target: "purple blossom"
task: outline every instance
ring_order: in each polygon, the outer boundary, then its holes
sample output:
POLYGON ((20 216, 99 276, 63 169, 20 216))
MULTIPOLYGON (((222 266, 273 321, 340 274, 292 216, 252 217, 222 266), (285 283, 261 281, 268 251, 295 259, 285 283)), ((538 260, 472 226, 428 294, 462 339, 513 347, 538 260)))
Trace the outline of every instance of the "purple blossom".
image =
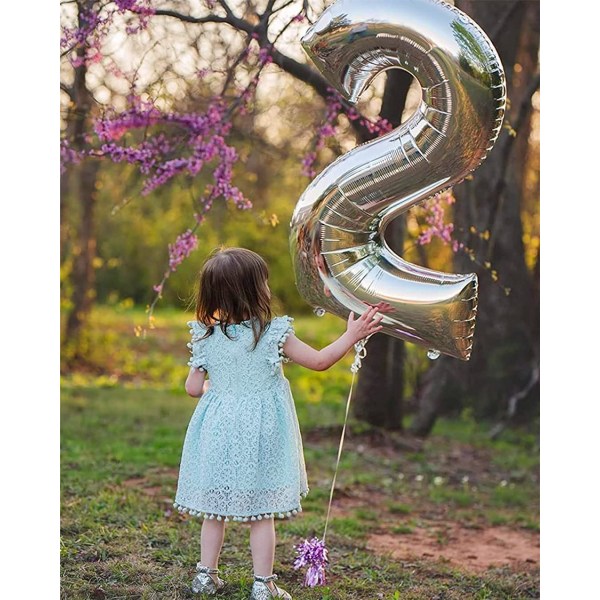
POLYGON ((127 12, 133 13, 138 17, 136 25, 127 25, 125 30, 128 35, 132 35, 137 33, 146 29, 148 25, 150 17, 155 14, 156 9, 151 6, 151 0, 114 0, 118 8, 117 12, 123 14, 127 12))
POLYGON ((146 28, 151 15, 155 14, 155 9, 150 6, 151 0, 115 0, 113 8, 105 9, 105 5, 93 4, 88 8, 80 7, 78 17, 79 24, 71 28, 64 26, 61 29, 60 47, 68 51, 68 59, 73 67, 100 62, 103 58, 102 45, 113 23, 115 14, 133 13, 139 18, 136 26, 128 25, 125 30, 129 34, 134 34, 146 28))
POLYGON ((83 159, 86 154, 86 151, 78 151, 71 148, 69 141, 63 137, 60 142, 60 172, 61 174, 66 172, 68 164, 78 164, 83 159))
POLYGON ((112 12, 100 16, 100 9, 94 10, 95 6, 89 8, 80 8, 79 13, 79 25, 71 28, 65 26, 61 27, 62 34, 60 40, 60 48, 70 50, 67 57, 74 67, 101 61, 102 56, 101 51, 102 42, 108 33, 112 20, 112 12), (76 54, 72 50, 77 50, 76 54))
POLYGON ((65 49, 71 46, 81 45, 86 43, 91 43, 91 38, 108 22, 108 16, 101 17, 99 13, 92 8, 81 7, 79 11, 79 20, 80 26, 71 28, 66 27, 62 27, 62 35, 60 41, 61 48, 65 49))
POLYGON ((272 48, 273 46, 269 45, 265 47, 261 47, 258 54, 258 58, 261 65, 265 65, 273 62, 273 58, 271 54, 272 48))
MULTIPOLYGON (((326 103, 326 115, 313 140, 314 150, 318 150, 324 147, 326 139, 335 135, 335 129, 334 124, 343 108, 340 95, 334 88, 328 87, 328 95, 326 103)), ((391 123, 384 119, 380 119, 376 122, 372 122, 362 117, 354 108, 349 108, 346 114, 350 120, 358 120, 372 133, 382 135, 392 129, 391 123)), ((302 174, 312 178, 316 173, 312 166, 317 156, 315 151, 309 151, 302 160, 302 174)))
POLYGON ((447 192, 435 194, 435 196, 425 202, 424 207, 427 211, 425 220, 428 226, 421 233, 417 239, 417 244, 424 245, 430 243, 434 237, 438 238, 445 244, 451 244, 453 251, 457 251, 461 246, 452 239, 452 235, 454 228, 454 224, 445 222, 445 216, 444 203, 449 204, 454 203, 455 199, 451 191, 445 191, 447 192))
POLYGON ((451 245, 453 252, 457 252, 465 247, 464 243, 457 240, 453 240, 451 245))
POLYGON ((143 15, 151 15, 155 13, 155 9, 150 6, 151 0, 114 0, 115 4, 117 7, 119 13, 123 13, 127 11, 143 15))
MULTIPOLYGON (((178 236, 174 244, 169 244, 169 267, 171 272, 174 272, 179 264, 195 250, 198 244, 198 237, 189 229, 178 236)), ((160 291, 162 291, 162 284, 158 284, 160 287, 160 291)), ((154 289, 159 293, 159 290, 154 289)))
POLYGON ((318 585, 322 585, 326 583, 326 570, 328 559, 328 551, 323 540, 313 537, 310 541, 306 539, 300 544, 293 546, 296 548, 297 556, 294 563, 294 569, 298 569, 304 567, 308 567, 305 574, 304 585, 310 587, 314 587, 318 585))
POLYGON ((236 149, 227 143, 226 138, 231 129, 231 122, 227 120, 227 107, 221 98, 214 98, 204 113, 163 113, 150 102, 146 102, 135 96, 129 96, 130 107, 121 113, 109 112, 95 121, 94 128, 100 140, 106 142, 101 147, 102 155, 110 158, 115 162, 126 162, 137 165, 146 176, 141 193, 145 195, 168 182, 177 175, 184 174, 194 177, 213 159, 218 160, 213 172, 214 183, 206 188, 206 196, 203 200, 205 210, 209 209, 213 201, 219 197, 232 201, 240 209, 248 209, 253 205, 231 181, 233 177, 233 166, 239 157, 236 149), (124 146, 121 140, 126 133, 142 129, 146 138, 137 145, 124 146), (149 130, 153 126, 167 126, 175 131, 169 138, 164 130, 153 135, 149 130))
POLYGON ((119 140, 128 130, 148 127, 161 121, 164 117, 160 110, 153 106, 150 102, 146 102, 134 96, 129 96, 132 107, 118 114, 113 111, 108 111, 104 116, 97 119, 94 124, 94 130, 101 141, 112 141, 119 140))
POLYGON ((302 160, 302 174, 307 176, 311 178, 316 175, 316 171, 312 167, 312 165, 316 159, 317 155, 316 152, 308 152, 302 160))

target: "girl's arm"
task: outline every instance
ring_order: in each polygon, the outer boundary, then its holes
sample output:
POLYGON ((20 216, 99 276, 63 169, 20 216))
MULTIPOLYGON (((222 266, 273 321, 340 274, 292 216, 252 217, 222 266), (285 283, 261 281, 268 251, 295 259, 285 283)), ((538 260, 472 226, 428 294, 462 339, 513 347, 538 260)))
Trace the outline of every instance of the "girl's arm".
MULTIPOLYGON (((195 367, 191 367, 185 383, 185 391, 191 396, 197 398, 201 397, 206 390, 205 388, 205 380, 206 372, 195 367)), ((208 384, 207 380, 206 384, 208 384)))
POLYGON ((354 320, 354 312, 350 313, 347 324, 347 330, 337 340, 320 350, 316 350, 299 339, 292 332, 287 338, 283 346, 286 356, 296 363, 308 368, 319 371, 326 370, 345 356, 349 349, 353 347, 355 343, 382 329, 380 322, 384 315, 378 314, 379 306, 374 306, 365 311, 358 319, 354 320))

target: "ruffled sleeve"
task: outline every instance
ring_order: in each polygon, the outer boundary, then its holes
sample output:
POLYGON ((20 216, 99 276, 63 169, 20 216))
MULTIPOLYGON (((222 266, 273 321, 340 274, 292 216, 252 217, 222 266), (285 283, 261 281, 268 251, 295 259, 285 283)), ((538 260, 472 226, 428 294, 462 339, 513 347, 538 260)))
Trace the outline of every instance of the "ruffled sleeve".
POLYGON ((291 359, 285 355, 283 348, 285 342, 290 334, 295 332, 292 324, 294 320, 292 317, 286 316, 277 317, 271 321, 268 333, 269 337, 269 360, 274 372, 279 368, 282 362, 291 362, 291 359))
POLYGON ((191 340, 187 345, 190 350, 191 356, 187 364, 191 367, 193 367, 207 372, 205 348, 207 339, 201 339, 207 330, 206 326, 196 321, 190 321, 187 323, 190 328, 191 340))

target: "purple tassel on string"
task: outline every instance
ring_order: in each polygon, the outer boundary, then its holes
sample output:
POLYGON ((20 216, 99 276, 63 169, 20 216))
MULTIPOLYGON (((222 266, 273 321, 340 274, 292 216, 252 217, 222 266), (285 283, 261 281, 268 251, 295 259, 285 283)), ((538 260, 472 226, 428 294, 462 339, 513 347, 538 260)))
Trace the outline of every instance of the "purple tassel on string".
POLYGON ((297 557, 294 563, 294 569, 298 569, 307 566, 308 568, 305 575, 304 585, 310 587, 325 584, 326 580, 325 573, 328 551, 323 540, 313 537, 310 541, 306 539, 300 544, 294 546, 297 550, 297 557))

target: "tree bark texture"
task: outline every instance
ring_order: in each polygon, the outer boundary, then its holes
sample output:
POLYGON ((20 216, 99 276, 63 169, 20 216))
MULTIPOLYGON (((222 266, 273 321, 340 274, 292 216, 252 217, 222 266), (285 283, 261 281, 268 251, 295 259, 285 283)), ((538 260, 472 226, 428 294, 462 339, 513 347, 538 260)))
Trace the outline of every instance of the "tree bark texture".
POLYGON ((528 271, 525 259, 521 213, 532 110, 531 97, 538 87, 539 2, 522 2, 457 0, 456 5, 474 19, 487 32, 499 53, 505 68, 510 106, 506 116, 507 122, 518 132, 515 138, 503 130, 488 158, 474 173, 472 179, 455 187, 454 225, 457 237, 473 250, 476 263, 460 250, 455 256, 455 272, 477 272, 479 276, 479 304, 472 357, 467 363, 445 356, 440 357, 425 374, 417 393, 418 412, 410 428, 412 433, 421 436, 429 435, 437 417, 443 410, 471 406, 478 417, 495 418, 506 412, 509 398, 519 393, 522 412, 535 411, 539 401, 539 385, 529 385, 539 363, 539 270, 528 271), (491 270, 497 271, 499 282, 492 281, 491 270), (490 240, 482 239, 479 234, 490 231, 490 240), (485 269, 486 261, 492 265, 485 269))
MULTIPOLYGON (((99 166, 99 162, 85 157, 80 164, 73 167, 73 171, 68 180, 76 201, 79 206, 78 227, 75 240, 72 247, 74 258, 71 279, 72 288, 71 307, 67 319, 63 340, 63 346, 67 347, 69 360, 74 362, 85 360, 82 336, 82 330, 95 298, 95 284, 94 261, 96 254, 95 216, 96 188, 99 166)), ((71 114, 73 115, 72 128, 73 148, 78 151, 86 149, 88 145, 86 138, 87 129, 93 108, 94 100, 86 84, 87 68, 85 63, 76 67, 72 93, 74 105, 71 114)), ((85 17, 83 5, 79 5, 79 24, 81 28, 85 17)), ((65 211, 65 199, 61 197, 61 209, 65 211)), ((66 187, 61 186, 61 193, 66 193, 66 187)), ((78 53, 86 52, 84 48, 79 48, 78 53)), ((68 181, 64 174, 63 181, 68 181)))
MULTIPOLYGON (((363 359, 353 400, 353 416, 370 424, 392 430, 402 430, 405 344, 402 340, 382 334, 376 334, 369 339, 366 346, 367 356, 363 359)), ((380 116, 386 119, 395 127, 399 126, 408 91, 413 79, 410 74, 399 69, 391 69, 386 72, 387 76, 380 116)), ((401 256, 403 248, 405 219, 402 215, 390 223, 386 231, 386 241, 394 252, 401 256)))

